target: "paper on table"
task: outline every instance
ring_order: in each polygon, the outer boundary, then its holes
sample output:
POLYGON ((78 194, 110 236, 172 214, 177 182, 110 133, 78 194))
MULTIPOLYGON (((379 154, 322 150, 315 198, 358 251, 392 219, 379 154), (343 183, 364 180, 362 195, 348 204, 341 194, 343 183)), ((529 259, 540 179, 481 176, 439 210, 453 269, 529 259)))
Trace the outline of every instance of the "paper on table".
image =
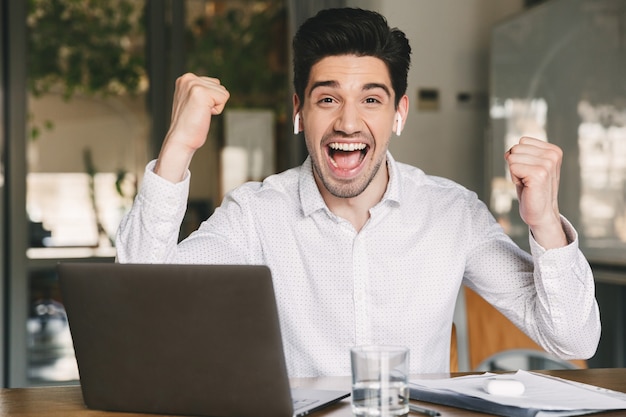
MULTIPOLYGON (((505 374, 507 378, 521 381, 525 386, 525 393, 518 397, 495 396, 487 393, 483 387, 486 379, 504 376, 490 373, 453 378, 435 379, 412 379, 410 384, 443 392, 479 398, 496 404, 523 408, 550 411, 570 411, 591 412, 609 410, 626 409, 626 394, 558 378, 520 370, 513 374, 505 374)), ((567 413, 568 416, 576 413, 567 413)))

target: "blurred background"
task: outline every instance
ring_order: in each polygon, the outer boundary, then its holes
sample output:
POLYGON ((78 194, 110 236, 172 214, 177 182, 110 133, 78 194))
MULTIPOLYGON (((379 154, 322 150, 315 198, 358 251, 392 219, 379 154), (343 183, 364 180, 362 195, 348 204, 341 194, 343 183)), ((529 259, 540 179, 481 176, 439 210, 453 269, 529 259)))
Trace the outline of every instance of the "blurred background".
POLYGON ((409 83, 410 114, 401 137, 392 139, 391 150, 397 160, 415 165, 428 173, 448 177, 477 192, 516 241, 527 248, 527 230, 517 215, 515 192, 508 179, 502 154, 524 133, 552 141, 565 149, 560 208, 580 232, 581 247, 594 266, 604 327, 601 346, 589 366, 624 366, 626 249, 626 0, 326 0, 322 1, 264 0, 0 0, 0 150, 0 275, 0 331, 0 386, 21 386, 76 383, 78 375, 65 315, 56 280, 55 265, 60 261, 110 262, 115 258, 114 238, 120 219, 129 210, 147 162, 156 156, 168 128, 174 80, 186 71, 218 77, 232 94, 225 114, 215 119, 207 143, 194 158, 188 212, 181 228, 181 240, 209 216, 230 188, 300 164, 307 155, 302 137, 292 135, 291 38, 297 25, 323 7, 349 6, 378 10, 408 35, 413 49, 409 83))

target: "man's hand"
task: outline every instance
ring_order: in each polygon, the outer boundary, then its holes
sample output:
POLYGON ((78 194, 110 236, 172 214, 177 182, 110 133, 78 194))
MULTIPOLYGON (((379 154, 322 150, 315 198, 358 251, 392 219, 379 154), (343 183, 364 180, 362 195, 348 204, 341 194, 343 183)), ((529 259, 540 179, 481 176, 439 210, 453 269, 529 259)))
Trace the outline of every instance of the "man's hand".
POLYGON ((211 123, 211 117, 221 113, 230 95, 226 88, 221 85, 218 79, 206 77, 199 77, 188 72, 177 79, 173 102, 171 125, 161 149, 155 168, 155 173, 172 182, 178 182, 182 180, 194 154, 205 142, 211 123))
POLYGON ((561 224, 558 202, 558 190, 563 152, 558 146, 536 139, 528 137, 522 137, 519 142, 505 153, 505 158, 508 164, 512 180, 516 186, 522 220, 529 226, 535 240, 546 249, 561 247, 568 244, 566 237, 561 224))

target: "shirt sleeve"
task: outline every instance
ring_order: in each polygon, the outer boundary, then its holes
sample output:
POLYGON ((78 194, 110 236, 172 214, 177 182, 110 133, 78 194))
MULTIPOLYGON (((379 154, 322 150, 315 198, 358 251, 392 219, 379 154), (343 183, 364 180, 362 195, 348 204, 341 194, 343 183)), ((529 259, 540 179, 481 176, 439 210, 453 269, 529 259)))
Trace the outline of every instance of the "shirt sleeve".
POLYGON ((472 217, 475 224, 474 230, 479 242, 468 255, 465 283, 496 308, 545 350, 563 359, 587 359, 595 353, 600 337, 600 325, 599 312, 595 296, 595 284, 590 266, 578 247, 578 238, 574 229, 566 219, 561 218, 569 243, 566 247, 546 250, 530 237, 530 254, 523 250, 510 239, 492 217, 474 207, 472 217))
POLYGON ((171 263, 176 261, 176 249, 180 227, 186 210, 190 178, 189 170, 181 182, 177 183, 172 183, 155 174, 153 170, 156 161, 151 161, 146 167, 143 179, 131 210, 125 215, 120 224, 116 238, 117 261, 123 263, 171 263))
POLYGON ((162 178, 153 172, 155 160, 147 165, 142 183, 131 210, 121 221, 116 238, 117 261, 121 263, 169 263, 192 264, 243 264, 250 263, 249 255, 251 242, 257 242, 251 237, 249 213, 244 211, 248 188, 242 186, 237 198, 229 194, 211 217, 203 222, 200 227, 179 244, 180 227, 186 210, 191 173, 187 172, 183 180, 178 183, 172 183, 162 178))
MULTIPOLYGON (((538 331, 536 337, 539 344, 549 351, 566 359, 585 359, 593 356, 598 346, 601 329, 598 306, 595 297, 595 284, 592 271, 585 257, 579 249, 577 233, 569 221, 562 216, 562 226, 570 243, 565 247, 547 250, 540 246, 530 234, 529 241, 534 264, 534 280, 537 296, 535 307, 538 331)), ((532 328, 532 323, 525 323, 528 327, 532 328)))

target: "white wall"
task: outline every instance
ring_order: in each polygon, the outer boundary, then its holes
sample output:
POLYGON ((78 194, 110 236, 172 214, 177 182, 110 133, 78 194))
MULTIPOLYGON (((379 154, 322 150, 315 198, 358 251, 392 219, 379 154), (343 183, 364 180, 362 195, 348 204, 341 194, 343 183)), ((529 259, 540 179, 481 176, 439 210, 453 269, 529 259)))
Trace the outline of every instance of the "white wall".
POLYGON ((522 10, 524 0, 375 0, 361 1, 353 0, 349 5, 377 10, 387 17, 389 24, 403 30, 409 38, 413 52, 407 92, 411 104, 410 113, 402 136, 393 138, 389 148, 397 160, 418 166, 430 174, 444 176, 455 180, 483 195, 484 143, 487 125, 487 103, 477 107, 461 108, 457 107, 457 93, 464 92, 487 94, 488 88, 488 67, 490 30, 493 24, 522 10), (440 110, 427 112, 417 110, 417 93, 419 88, 435 88, 439 90, 440 110))
POLYGON ((43 129, 40 137, 28 143, 28 171, 42 173, 75 172, 85 172, 86 168, 83 161, 83 149, 91 148, 94 164, 98 172, 115 172, 121 168, 140 175, 148 158, 146 140, 148 136, 149 118, 145 104, 145 96, 141 94, 136 96, 112 96, 105 98, 76 95, 70 100, 64 100, 61 95, 51 93, 40 97, 29 96, 29 111, 35 123, 41 127, 45 121, 51 121, 54 127, 49 130, 43 129))

